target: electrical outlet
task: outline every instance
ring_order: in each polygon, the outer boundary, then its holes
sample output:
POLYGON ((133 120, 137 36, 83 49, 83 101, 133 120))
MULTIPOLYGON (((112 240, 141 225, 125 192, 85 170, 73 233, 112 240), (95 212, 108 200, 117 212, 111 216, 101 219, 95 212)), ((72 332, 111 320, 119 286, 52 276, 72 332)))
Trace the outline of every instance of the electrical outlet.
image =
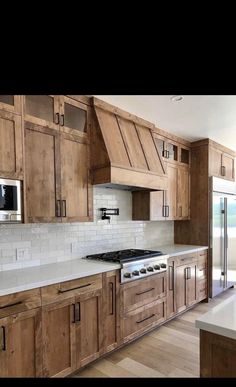
POLYGON ((25 248, 17 248, 16 260, 19 261, 29 260, 30 258, 30 256, 29 249, 25 248))

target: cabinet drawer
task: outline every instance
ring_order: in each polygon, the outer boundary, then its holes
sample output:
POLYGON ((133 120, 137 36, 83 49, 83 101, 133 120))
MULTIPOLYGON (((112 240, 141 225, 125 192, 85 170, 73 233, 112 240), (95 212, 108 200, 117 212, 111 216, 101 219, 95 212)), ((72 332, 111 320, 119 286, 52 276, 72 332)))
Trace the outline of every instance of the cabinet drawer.
POLYGON ((31 290, 3 296, 0 297, 0 318, 1 318, 14 314, 26 311, 41 306, 41 301, 40 290, 39 288, 31 290))
POLYGON ((138 280, 127 284, 121 285, 122 296, 123 300, 123 313, 130 311, 147 304, 151 302, 166 296, 166 272, 164 272, 159 274, 138 280))
POLYGON ((198 280, 202 280, 207 278, 207 261, 204 259, 200 259, 202 260, 198 260, 198 262, 197 266, 198 270, 197 274, 198 276, 198 280))
POLYGON ((97 275, 89 276, 74 280, 60 283, 53 285, 46 286, 41 289, 42 300, 42 304, 44 305, 67 299, 76 296, 84 294, 88 292, 92 292, 102 288, 102 273, 97 275))
POLYGON ((190 254, 185 254, 180 256, 174 257, 174 259, 176 266, 178 266, 192 263, 192 262, 197 260, 197 257, 198 259, 197 253, 192 253, 190 254))
POLYGON ((198 291, 197 289, 198 297, 198 301, 205 299, 207 296, 207 279, 203 279, 198 282, 198 291))
POLYGON ((139 308, 131 312, 124 317, 123 318, 123 337, 125 341, 140 334, 144 331, 164 321, 166 317, 166 299, 162 299, 147 305, 145 307, 139 308))

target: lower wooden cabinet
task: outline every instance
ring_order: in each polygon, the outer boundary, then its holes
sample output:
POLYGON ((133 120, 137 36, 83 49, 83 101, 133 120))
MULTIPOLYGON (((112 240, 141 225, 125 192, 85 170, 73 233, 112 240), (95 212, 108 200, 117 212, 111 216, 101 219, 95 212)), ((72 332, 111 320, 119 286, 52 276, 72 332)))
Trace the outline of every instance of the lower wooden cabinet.
POLYGON ((75 370, 76 366, 75 335, 75 298, 71 298, 66 300, 44 306, 42 310, 42 321, 43 343, 43 376, 51 377, 52 376, 64 376, 70 374, 75 370))
POLYGON ((0 352, 0 377, 38 377, 42 376, 42 341, 41 328, 41 311, 40 307, 35 309, 20 313, 11 315, 0 319, 0 341, 1 345, 0 352))

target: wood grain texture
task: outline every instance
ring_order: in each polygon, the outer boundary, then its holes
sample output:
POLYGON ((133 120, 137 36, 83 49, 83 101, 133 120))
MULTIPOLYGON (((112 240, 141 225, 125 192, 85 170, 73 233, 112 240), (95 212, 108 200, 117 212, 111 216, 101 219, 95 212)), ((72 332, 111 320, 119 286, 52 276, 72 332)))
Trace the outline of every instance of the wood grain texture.
POLYGON ((40 290, 38 287, 37 289, 29 290, 30 291, 19 292, 0 297, 0 318, 6 317, 10 315, 15 314, 35 308, 41 306, 41 301, 40 290))
POLYGON ((6 98, 3 97, 9 97, 7 96, 2 95, 0 98, 0 110, 2 110, 16 114, 22 115, 22 107, 21 103, 22 99, 23 96, 19 95, 13 95, 13 105, 12 105, 8 103, 4 103, 6 102, 6 98))
MULTIPOLYGON (((31 96, 36 98, 31 99, 26 96, 23 96, 23 102, 24 120, 31 123, 47 128, 50 128, 58 131, 60 130, 58 121, 59 116, 56 118, 57 113, 59 115, 59 107, 60 95, 47 95, 47 101, 39 98, 36 96, 31 96)), ((40 96, 43 97, 45 96, 40 96)))
POLYGON ((25 148, 26 190, 26 199, 28 220, 31 222, 60 222, 60 217, 57 217, 57 201, 60 200, 60 175, 59 164, 60 150, 59 135, 57 131, 41 127, 26 122, 25 127, 25 148))
POLYGON ((29 311, 20 313, 0 319, 1 330, 4 330, 5 340, 5 350, 0 349, 0 377, 37 377, 42 376, 42 349, 41 318, 41 312, 39 308, 37 308, 29 311))
POLYGON ((187 168, 178 168, 178 191, 177 195, 178 209, 178 218, 183 219, 189 219, 190 217, 190 176, 189 169, 187 168))
POLYGON ((200 377, 223 378, 236 378, 236 370, 235 366, 236 362, 236 340, 226 337, 202 330, 200 330, 200 377))
POLYGON ((196 305, 176 318, 153 330, 149 333, 129 344, 107 355, 105 359, 100 359, 76 373, 73 377, 128 377, 194 377, 200 377, 199 336, 199 331, 195 326, 195 319, 210 310, 224 300, 232 296, 231 289, 216 297, 208 303, 201 303, 196 305))
POLYGON ((21 123, 21 117, 5 111, 0 111, 0 139, 1 137, 0 146, 0 176, 4 178, 23 179, 23 139, 21 123))

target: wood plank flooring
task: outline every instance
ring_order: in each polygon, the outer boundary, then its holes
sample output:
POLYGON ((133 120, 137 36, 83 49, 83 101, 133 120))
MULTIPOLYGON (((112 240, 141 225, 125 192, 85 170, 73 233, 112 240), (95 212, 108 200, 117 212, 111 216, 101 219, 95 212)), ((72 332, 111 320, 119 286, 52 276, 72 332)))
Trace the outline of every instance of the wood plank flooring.
POLYGON ((112 353, 88 366, 72 377, 177 377, 199 377, 199 331, 195 326, 195 320, 200 316, 232 295, 235 289, 230 289, 213 299, 208 303, 203 303, 197 304, 194 308, 147 334, 141 338, 112 353))

